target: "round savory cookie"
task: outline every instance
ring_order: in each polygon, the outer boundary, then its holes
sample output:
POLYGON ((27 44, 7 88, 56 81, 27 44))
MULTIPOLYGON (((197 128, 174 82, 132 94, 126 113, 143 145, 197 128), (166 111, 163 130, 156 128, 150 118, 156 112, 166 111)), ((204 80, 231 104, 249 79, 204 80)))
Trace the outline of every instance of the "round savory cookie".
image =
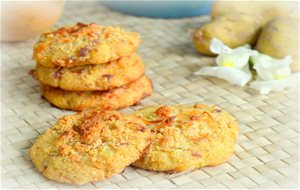
POLYGON ((37 65, 34 75, 41 83, 66 90, 77 91, 109 90, 110 89, 116 88, 136 80, 141 77, 144 73, 144 65, 141 60, 136 54, 132 54, 132 55, 118 59, 117 61, 106 63, 108 64, 89 65, 79 66, 68 68, 60 67, 52 68, 44 67, 38 64, 37 65))
POLYGON ((38 137, 30 149, 29 153, 32 160, 38 171, 48 178, 60 182, 72 184, 82 184, 93 181, 103 180, 123 171, 128 165, 137 160, 151 141, 151 133, 145 126, 142 121, 134 116, 122 114, 116 111, 94 109, 71 115, 64 116, 57 121, 53 126, 45 131, 45 133, 38 137))
POLYGON ((121 57, 131 55, 142 41, 137 33, 127 31, 119 27, 105 26, 100 26, 93 23, 91 24, 87 24, 77 23, 76 25, 63 27, 53 31, 43 33, 34 47, 33 58, 39 64, 46 67, 55 67, 59 66, 64 67, 69 67, 90 64, 100 64, 116 60, 121 57))
POLYGON ((239 129, 235 120, 226 112, 217 107, 211 107, 199 104, 194 106, 160 106, 148 107, 135 112, 134 114, 143 120, 145 123, 151 130, 154 137, 153 141, 148 150, 139 160, 132 164, 133 166, 145 169, 157 171, 163 171, 169 173, 174 173, 206 166, 212 166, 220 164, 228 160, 231 155, 234 151, 234 145, 239 129))
POLYGON ((68 91, 46 85, 40 84, 40 88, 42 96, 46 99, 52 104, 62 109, 75 110, 79 111, 88 108, 118 109, 130 106, 136 103, 140 100, 152 94, 152 83, 147 77, 143 76, 138 80, 115 89, 106 91, 68 91))

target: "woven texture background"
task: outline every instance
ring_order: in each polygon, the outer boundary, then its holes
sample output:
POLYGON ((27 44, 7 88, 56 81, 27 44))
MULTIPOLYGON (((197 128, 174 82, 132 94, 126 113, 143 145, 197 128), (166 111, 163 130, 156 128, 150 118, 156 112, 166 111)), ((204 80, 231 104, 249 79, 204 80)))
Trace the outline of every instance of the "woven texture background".
POLYGON ((21 43, 6 43, 2 45, 1 81, 2 85, 1 100, 1 176, 3 188, 52 188, 56 189, 73 188, 158 188, 281 188, 285 187, 294 188, 299 187, 299 156, 299 89, 291 89, 267 95, 261 95, 247 86, 243 88, 231 85, 223 80, 208 77, 194 76, 193 73, 202 66, 214 63, 212 59, 197 54, 192 45, 188 29, 196 28, 209 20, 209 17, 200 17, 172 20, 142 18, 120 14, 104 8, 94 3, 89 2, 79 5, 72 3, 67 4, 63 15, 56 26, 60 26, 80 22, 93 22, 104 25, 119 25, 141 34, 143 42, 138 51, 147 68, 147 75, 152 79, 154 86, 154 92, 152 96, 145 99, 140 106, 123 109, 124 112, 130 112, 144 106, 156 104, 192 104, 196 103, 215 104, 225 109, 237 118, 241 131, 239 135, 235 153, 228 162, 216 167, 208 167, 188 172, 169 175, 141 170, 128 167, 123 173, 105 181, 92 183, 81 186, 73 186, 49 181, 36 171, 28 156, 28 150, 37 136, 50 126, 61 116, 72 112, 57 109, 53 107, 39 96, 38 84, 27 72, 35 66, 32 58, 32 47, 36 39, 29 40, 21 43))

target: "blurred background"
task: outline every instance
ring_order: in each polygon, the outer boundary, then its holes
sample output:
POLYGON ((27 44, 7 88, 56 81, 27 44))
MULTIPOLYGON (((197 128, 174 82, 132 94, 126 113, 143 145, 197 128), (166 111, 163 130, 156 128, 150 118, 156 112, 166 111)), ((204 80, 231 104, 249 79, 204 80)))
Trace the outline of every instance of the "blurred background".
MULTIPOLYGON (((278 9, 284 9, 289 10, 284 13, 298 15, 299 1, 259 1, 255 0, 234 1, 202 0, 182 1, 166 0, 158 1, 138 0, 128 1, 124 0, 120 1, 113 0, 113 1, 104 0, 98 2, 99 6, 104 6, 114 11, 119 11, 123 13, 144 17, 176 19, 187 17, 191 17, 211 14, 214 17, 233 12, 245 12, 255 14, 259 8, 262 12, 263 16, 271 17, 269 15, 273 12, 278 12, 278 9), (214 14, 215 11, 218 14, 214 14)), ((64 8, 64 4, 73 3, 77 2, 80 9, 80 4, 88 3, 88 2, 56 0, 34 1, 21 0, 17 1, 7 1, 1 1, 1 41, 22 41, 33 37, 42 32, 51 28, 60 17, 64 8)))

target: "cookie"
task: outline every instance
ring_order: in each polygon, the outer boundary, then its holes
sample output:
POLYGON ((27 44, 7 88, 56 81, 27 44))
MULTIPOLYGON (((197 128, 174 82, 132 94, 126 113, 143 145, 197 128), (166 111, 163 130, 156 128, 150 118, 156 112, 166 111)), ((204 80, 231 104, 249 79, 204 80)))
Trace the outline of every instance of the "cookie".
POLYGON ((152 94, 152 83, 147 77, 143 76, 138 80, 115 89, 107 91, 68 91, 46 85, 41 84, 40 88, 42 96, 52 104, 59 108, 71 110, 82 110, 86 108, 90 108, 94 107, 106 109, 120 109, 134 104, 140 100, 152 94))
POLYGON ((33 58, 36 62, 45 67, 70 67, 89 64, 101 64, 116 60, 121 57, 131 55, 142 41, 137 33, 127 31, 119 27, 105 26, 100 26, 93 23, 89 24, 77 23, 76 25, 63 27, 53 31, 43 33, 34 47, 33 58))
POLYGON ((116 111, 94 109, 71 115, 64 116, 57 121, 52 127, 48 129, 40 136, 37 139, 30 149, 29 154, 32 161, 38 171, 51 180, 72 184, 82 184, 94 181, 104 180, 122 171, 131 163, 138 159, 150 142, 151 131, 147 130, 142 121, 134 116, 122 114, 116 111))
POLYGON ((77 91, 107 90, 119 87, 126 84, 134 81, 141 77, 144 73, 144 65, 141 60, 136 54, 132 54, 132 55, 118 59, 117 61, 110 62, 106 64, 91 65, 79 66, 68 68, 60 67, 52 68, 44 67, 38 64, 34 75, 41 83, 66 90, 77 91))
POLYGON ((144 169, 158 171, 163 171, 169 173, 174 173, 199 168, 205 166, 214 166, 227 161, 234 151, 234 145, 239 129, 235 120, 226 112, 215 106, 211 107, 203 105, 196 105, 195 107, 187 106, 160 106, 148 107, 135 112, 134 114, 143 120, 147 126, 151 129, 154 137, 153 141, 149 148, 148 152, 143 155, 139 160, 132 164, 133 166, 144 169))

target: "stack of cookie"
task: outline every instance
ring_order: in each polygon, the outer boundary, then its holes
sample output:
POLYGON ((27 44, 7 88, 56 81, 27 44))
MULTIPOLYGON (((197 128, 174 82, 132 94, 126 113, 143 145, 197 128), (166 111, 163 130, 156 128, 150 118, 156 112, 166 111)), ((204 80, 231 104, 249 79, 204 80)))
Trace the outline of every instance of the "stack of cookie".
POLYGON ((132 105, 138 102, 145 97, 151 95, 152 91, 152 86, 151 82, 144 74, 144 65, 138 55, 134 53, 141 41, 140 36, 136 33, 127 31, 119 27, 101 26, 94 24, 87 24, 77 23, 76 25, 60 28, 56 30, 42 34, 38 42, 35 44, 33 58, 37 63, 33 76, 41 82, 40 87, 42 96, 54 105, 62 109, 77 110, 81 110, 94 107, 106 109, 118 109, 132 105))

